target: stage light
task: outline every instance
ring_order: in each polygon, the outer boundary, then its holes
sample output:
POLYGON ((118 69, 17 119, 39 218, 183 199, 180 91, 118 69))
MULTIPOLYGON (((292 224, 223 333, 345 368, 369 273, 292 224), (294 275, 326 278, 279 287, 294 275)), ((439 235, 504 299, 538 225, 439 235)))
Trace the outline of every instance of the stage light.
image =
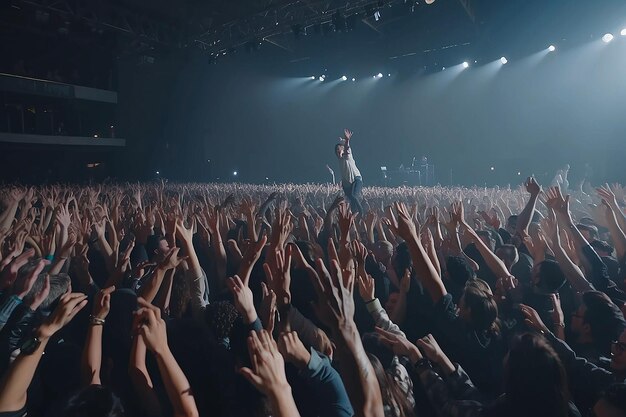
POLYGON ((517 175, 520 176, 521 176, 521 172, 518 172, 517 175))
POLYGON ((548 51, 553 52, 557 49, 556 48, 554 45, 550 45, 548 48, 548 51))
POLYGON ((382 78, 383 76, 383 74, 381 73, 379 73, 375 76, 378 78, 382 78))
POLYGON ((607 33, 602 37, 602 41, 606 43, 607 43, 611 42, 614 38, 614 37, 611 33, 607 33))
POLYGON ((237 170, 236 172, 235 170, 233 173, 233 176, 237 176, 238 174, 237 170))
POLYGON ((625 28, 621 30, 620 35, 622 36, 626 36, 626 28, 625 28))
POLYGON ((503 65, 508 63, 508 61, 506 57, 501 57, 500 60, 503 65))
POLYGON ((490 170, 493 171, 495 170, 495 167, 491 166, 493 167, 490 167, 490 170))
POLYGON ((462 64, 463 68, 467 68, 469 67, 469 63, 467 62, 463 62, 462 64))
POLYGON ((93 136, 94 138, 98 138, 98 134, 94 134, 93 136))
POLYGON ((391 77, 391 74, 389 72, 388 77, 391 77))
POLYGON ((352 81, 355 82, 356 80, 356 78, 352 78, 352 81))
POLYGON ((311 80, 315 80, 316 77, 315 76, 311 76, 310 78, 311 80))
POLYGON ((322 76, 320 76, 319 79, 319 81, 322 81, 320 82, 324 81, 324 77, 322 76))
POLYGON ((340 78, 344 81, 346 81, 348 79, 347 76, 345 76, 345 75, 340 78))
POLYGON ((156 175, 160 175, 160 171, 156 171, 156 175))

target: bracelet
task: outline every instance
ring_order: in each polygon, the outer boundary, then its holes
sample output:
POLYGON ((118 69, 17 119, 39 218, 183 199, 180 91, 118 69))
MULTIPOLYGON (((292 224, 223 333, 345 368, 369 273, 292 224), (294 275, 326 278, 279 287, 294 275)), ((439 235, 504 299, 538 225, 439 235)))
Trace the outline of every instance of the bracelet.
POLYGON ((54 260, 54 254, 49 254, 45 256, 45 259, 49 261, 50 261, 54 260))
POLYGON ((92 315, 91 314, 89 318, 90 320, 90 324, 93 325, 97 326, 100 325, 100 326, 105 324, 105 320, 103 319, 101 319, 92 315))
POLYGON ((365 303, 366 305, 372 303, 377 300, 377 298, 373 298, 373 299, 366 302, 365 303))

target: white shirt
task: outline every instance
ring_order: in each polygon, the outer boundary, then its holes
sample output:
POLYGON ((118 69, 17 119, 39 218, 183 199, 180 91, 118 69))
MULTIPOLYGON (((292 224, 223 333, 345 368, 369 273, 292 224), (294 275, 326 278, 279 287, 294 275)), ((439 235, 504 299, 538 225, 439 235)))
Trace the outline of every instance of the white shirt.
POLYGON ((340 165, 342 177, 342 182, 346 184, 352 184, 356 177, 360 177, 361 173, 357 167, 350 148, 344 152, 345 156, 340 157, 340 165))

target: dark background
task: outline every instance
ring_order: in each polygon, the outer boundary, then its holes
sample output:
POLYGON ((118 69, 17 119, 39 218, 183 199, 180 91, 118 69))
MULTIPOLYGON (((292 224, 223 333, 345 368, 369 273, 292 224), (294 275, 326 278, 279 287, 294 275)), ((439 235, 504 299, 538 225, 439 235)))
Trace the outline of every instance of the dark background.
MULTIPOLYGON (((105 33, 96 35, 84 48, 93 51, 92 45, 109 45, 108 75, 97 78, 119 92, 116 131, 128 141, 125 149, 105 152, 100 158, 106 164, 96 178, 151 179, 159 175, 172 180, 276 182, 314 182, 328 180, 325 164, 337 167, 332 149, 344 127, 354 130, 354 155, 368 185, 379 181, 380 167, 410 166, 412 158, 427 155, 436 166, 437 180, 443 184, 502 184, 522 182, 522 177, 533 174, 545 182, 565 163, 571 164, 573 179, 580 178, 590 165, 594 181, 626 180, 623 164, 626 127, 626 38, 618 35, 626 23, 626 2, 614 0, 590 1, 538 0, 474 1, 476 19, 473 23, 458 1, 438 0, 432 5, 418 4, 413 12, 399 6, 383 9, 375 30, 359 21, 350 33, 310 33, 297 39, 290 33, 278 39, 279 47, 264 41, 255 52, 239 47, 216 62, 203 51, 192 48, 159 48, 130 52, 125 44, 105 33), (602 43, 600 37, 610 30, 617 38, 609 44, 602 43), (463 72, 458 65, 465 60, 473 65, 463 72), (325 83, 307 78, 327 74, 325 83), (550 43, 558 47, 555 53, 544 52, 550 43), (510 63, 502 67, 499 57, 506 56, 510 63), (358 81, 336 81, 343 75, 358 81), (385 75, 381 80, 371 78, 380 71, 385 75), (153 58, 153 63, 145 63, 146 54, 153 58)), ((36 153, 36 166, 59 165, 48 160, 56 154, 3 145, 2 177, 10 180, 9 161, 24 160, 36 153)), ((84 55, 78 47, 58 53, 72 55, 78 63, 84 55)), ((70 43, 74 40, 52 38, 52 42, 70 43)), ((11 37, 13 29, 5 32, 4 43, 11 37)), ((66 172, 60 179, 76 179, 66 172)), ((58 169, 47 172, 54 179, 58 169)))

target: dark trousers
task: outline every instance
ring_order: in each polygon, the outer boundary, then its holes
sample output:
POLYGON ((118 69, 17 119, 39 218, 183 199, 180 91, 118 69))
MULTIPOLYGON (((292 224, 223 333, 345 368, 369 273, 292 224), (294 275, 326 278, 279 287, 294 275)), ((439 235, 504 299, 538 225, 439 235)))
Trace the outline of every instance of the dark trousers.
POLYGON ((351 184, 342 183, 343 189, 346 197, 349 202, 351 210, 355 213, 363 214, 363 207, 360 201, 362 198, 362 190, 363 186, 362 177, 358 176, 351 184))

